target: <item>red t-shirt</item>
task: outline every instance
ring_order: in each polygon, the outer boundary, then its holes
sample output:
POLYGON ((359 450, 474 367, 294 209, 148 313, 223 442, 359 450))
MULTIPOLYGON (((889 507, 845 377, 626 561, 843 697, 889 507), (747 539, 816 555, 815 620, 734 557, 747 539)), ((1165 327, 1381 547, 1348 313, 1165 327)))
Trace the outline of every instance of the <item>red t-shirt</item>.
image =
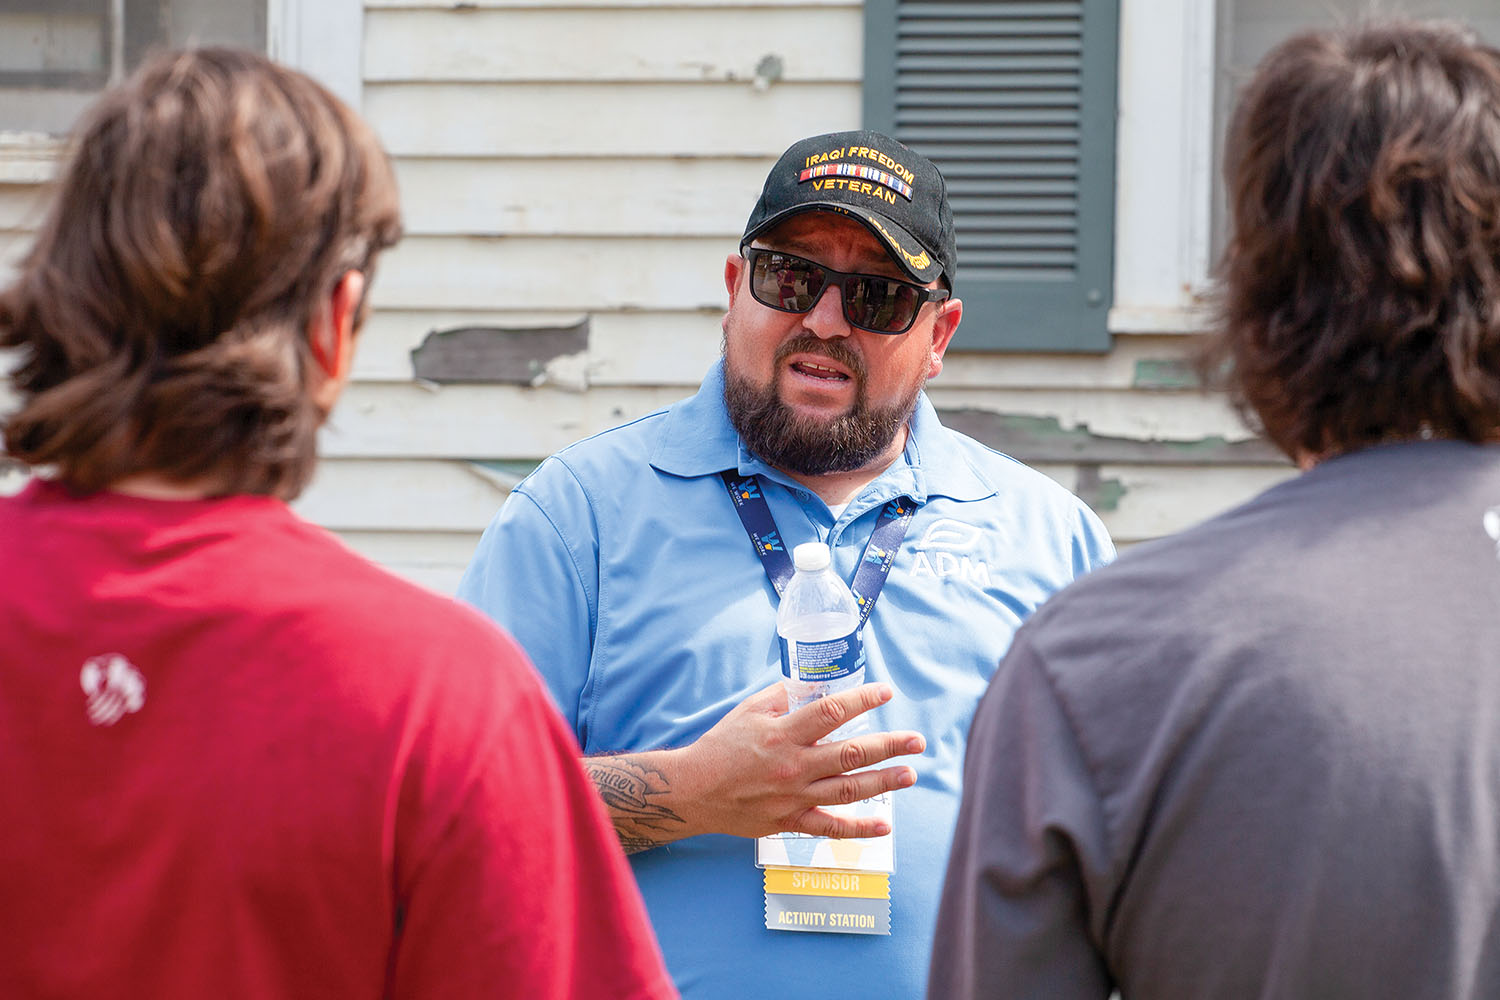
POLYGON ((160 502, 106 493, 76 499, 54 484, 38 482, 0 504, 0 996, 420 998, 674 997, 627 864, 568 735, 518 647, 474 612, 377 569, 272 498, 160 502))

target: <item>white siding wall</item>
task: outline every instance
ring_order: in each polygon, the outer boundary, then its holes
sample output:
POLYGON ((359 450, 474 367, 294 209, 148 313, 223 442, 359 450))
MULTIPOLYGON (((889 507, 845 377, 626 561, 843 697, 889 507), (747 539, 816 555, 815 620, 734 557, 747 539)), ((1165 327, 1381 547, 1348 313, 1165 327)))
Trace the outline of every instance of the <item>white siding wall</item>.
MULTIPOLYGON (((401 184, 409 236, 382 260, 351 386, 323 439, 325 462, 299 508, 373 558, 439 590, 451 591, 484 525, 529 465, 569 442, 687 395, 718 353, 724 265, 775 156, 797 137, 859 126, 863 10, 859 0, 493 0, 475 3, 365 0, 362 109, 392 152, 401 184), (587 350, 539 351, 525 376, 491 385, 415 381, 412 354, 430 331, 475 326, 510 329, 567 328, 588 321, 587 350)), ((962 329, 931 395, 940 409, 963 412, 987 441, 1034 464, 1093 503, 1122 545, 1168 532, 1225 508, 1289 472, 1244 443, 1249 436, 1220 403, 1177 385, 1190 336, 1150 330, 1117 335, 1112 353, 1093 357, 964 353, 962 329)), ((33 216, 37 178, 0 176, 0 256, 14 255, 33 216)), ((0 473, 0 492, 19 481, 0 473)))
MULTIPOLYGON (((413 510, 388 502, 392 519, 409 528, 445 510, 455 531, 478 528, 490 504, 449 501, 452 472, 429 464, 434 457, 524 461, 690 392, 718 351, 723 267, 771 163, 785 146, 802 135, 859 126, 863 9, 859 0, 691 0, 493 1, 470 5, 366 0, 364 109, 396 155, 411 232, 376 284, 378 305, 357 369, 362 378, 340 416, 360 415, 329 435, 330 472, 378 469, 379 455, 399 455, 413 510), (591 326, 587 352, 541 364, 537 386, 410 386, 411 352, 428 330, 470 325, 567 326, 585 317, 591 326)), ((1024 439, 986 436, 1087 497, 1123 544, 1172 531, 1226 507, 1289 473, 1285 465, 1233 447, 1250 436, 1221 403, 1173 384, 1192 337, 1147 328, 1119 336, 1109 356, 964 354, 962 328, 944 374, 929 387, 938 407, 993 413, 1003 427, 1030 427, 1024 439)), ((317 516, 349 528, 358 493, 379 483, 350 477, 347 517, 330 492, 318 493, 317 516)))

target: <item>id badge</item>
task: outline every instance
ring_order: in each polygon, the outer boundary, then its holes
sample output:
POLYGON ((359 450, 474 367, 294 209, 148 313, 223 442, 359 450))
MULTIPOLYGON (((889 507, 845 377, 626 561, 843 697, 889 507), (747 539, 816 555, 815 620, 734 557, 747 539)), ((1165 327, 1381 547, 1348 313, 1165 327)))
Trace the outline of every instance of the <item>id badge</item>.
MULTIPOLYGON (((839 839, 784 832, 756 839, 756 864, 764 870, 765 926, 771 930, 800 932, 890 935, 890 877, 894 871, 894 824, 890 833, 877 838, 839 839)), ((869 799, 846 805, 825 807, 832 813, 858 817, 875 816, 893 822, 892 797, 888 792, 869 799)))

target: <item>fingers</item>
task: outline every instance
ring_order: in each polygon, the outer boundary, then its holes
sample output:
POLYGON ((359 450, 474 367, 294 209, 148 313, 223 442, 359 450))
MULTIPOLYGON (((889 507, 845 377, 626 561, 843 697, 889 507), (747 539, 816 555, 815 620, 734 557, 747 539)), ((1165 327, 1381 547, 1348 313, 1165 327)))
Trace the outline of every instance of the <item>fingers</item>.
POLYGON ((825 698, 788 715, 785 690, 779 681, 748 696, 682 754, 683 788, 698 788, 692 800, 696 804, 702 829, 751 837, 782 829, 838 838, 871 838, 888 832, 885 819, 836 815, 820 807, 853 803, 914 785, 917 773, 909 766, 876 768, 896 757, 924 753, 926 740, 916 731, 866 732, 850 738, 824 741, 838 726, 893 699, 890 683, 868 684, 825 698))
POLYGON ((922 754, 925 750, 925 738, 919 733, 912 731, 898 731, 871 734, 822 745, 816 748, 818 765, 829 775, 867 768, 898 756, 922 754))
POLYGON ((838 839, 858 839, 884 836, 891 832, 891 825, 886 819, 875 817, 840 817, 816 808, 804 814, 803 820, 791 831, 816 836, 838 839))
POLYGON ((906 766, 898 766, 882 769, 835 775, 811 783, 808 787, 808 794, 820 805, 842 805, 864 800, 883 793, 910 787, 916 782, 916 774, 913 768, 906 766))
POLYGON ((850 719, 869 711, 891 700, 894 692, 888 683, 865 684, 847 691, 821 698, 787 716, 788 736, 796 742, 810 745, 830 734, 850 719))
MULTIPOLYGON (((830 805, 841 805, 870 798, 883 793, 909 787, 916 782, 916 774, 911 768, 902 766, 831 777, 809 785, 809 792, 814 793, 818 801, 830 805)), ((822 808, 812 808, 802 813, 788 828, 794 832, 841 839, 877 837, 890 833, 889 819, 877 816, 856 817, 836 814, 822 808)))

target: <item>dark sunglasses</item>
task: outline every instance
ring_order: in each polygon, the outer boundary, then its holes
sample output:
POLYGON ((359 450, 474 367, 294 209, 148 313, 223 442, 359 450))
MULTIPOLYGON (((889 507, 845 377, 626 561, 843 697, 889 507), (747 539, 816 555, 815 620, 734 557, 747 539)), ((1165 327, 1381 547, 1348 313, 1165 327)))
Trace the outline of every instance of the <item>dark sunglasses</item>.
POLYGON ((885 276, 841 272, 807 259, 783 252, 747 246, 741 246, 741 253, 750 263, 749 288, 756 301, 776 310, 791 313, 806 313, 812 310, 830 283, 840 289, 845 318, 854 327, 879 334, 898 335, 911 329, 922 305, 928 301, 941 301, 952 295, 948 289, 928 289, 916 284, 885 276))

